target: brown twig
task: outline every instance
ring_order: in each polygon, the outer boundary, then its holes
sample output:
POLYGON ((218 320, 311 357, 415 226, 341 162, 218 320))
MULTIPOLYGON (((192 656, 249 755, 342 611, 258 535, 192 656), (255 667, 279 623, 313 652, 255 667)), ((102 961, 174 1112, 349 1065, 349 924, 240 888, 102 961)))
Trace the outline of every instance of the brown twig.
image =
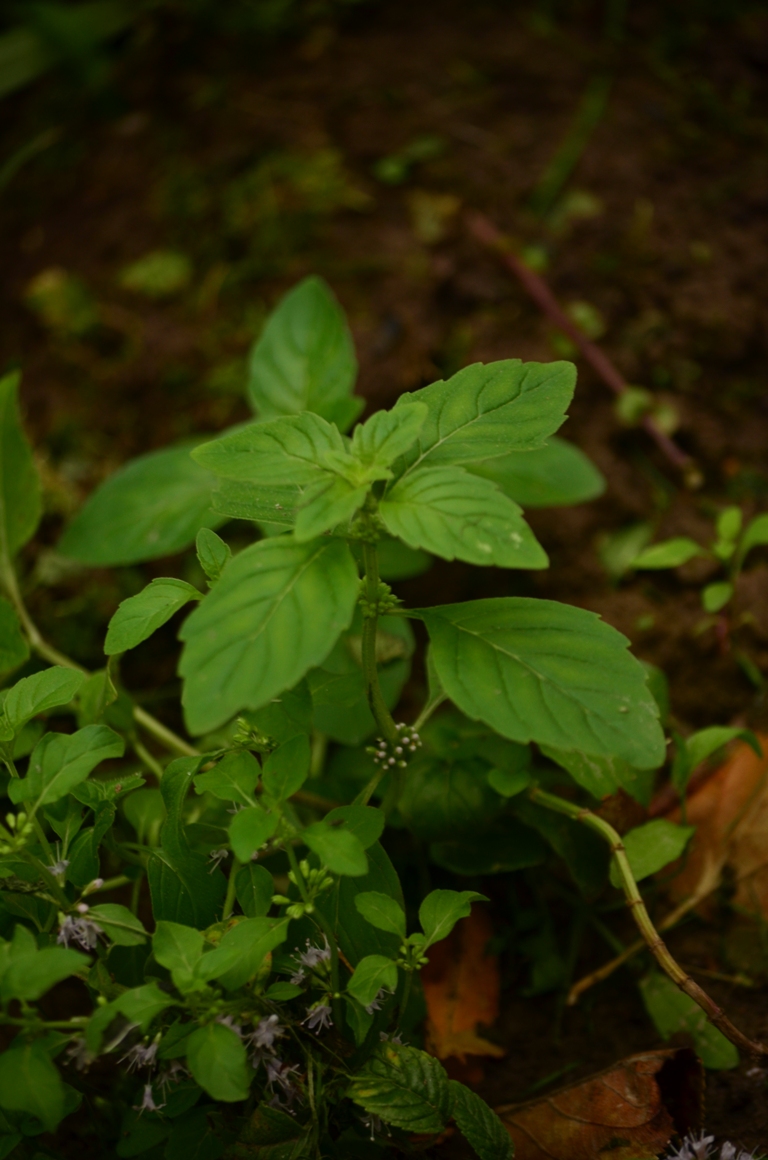
MULTIPOLYGON (((548 318, 572 340, 584 358, 603 381, 615 394, 622 395, 627 391, 628 385, 616 367, 598 346, 588 339, 574 322, 562 309, 546 282, 517 256, 502 233, 485 215, 474 211, 465 218, 469 231, 477 241, 496 252, 506 267, 516 276, 530 296, 548 318)), ((652 415, 641 418, 642 426, 673 465, 682 471, 689 486, 699 486, 701 479, 700 473, 692 457, 678 446, 660 427, 652 415)))

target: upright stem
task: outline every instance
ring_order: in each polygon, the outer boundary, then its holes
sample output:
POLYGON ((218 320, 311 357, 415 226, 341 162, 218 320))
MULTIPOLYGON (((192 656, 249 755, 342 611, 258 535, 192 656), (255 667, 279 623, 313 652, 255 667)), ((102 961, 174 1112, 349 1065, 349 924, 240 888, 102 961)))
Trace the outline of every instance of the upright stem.
POLYGON ((320 928, 328 942, 331 954, 331 980, 333 1015, 338 1028, 342 1027, 342 1011, 340 1001, 337 997, 339 993, 339 959, 335 933, 323 914, 315 907, 311 900, 294 850, 290 842, 286 841, 284 847, 294 878, 298 890, 305 905, 311 908, 309 916, 320 928))
POLYGON ((380 579, 379 575, 377 551, 375 544, 363 542, 363 557, 365 572, 365 594, 368 605, 364 619, 362 639, 362 661, 368 701, 375 720, 385 740, 393 746, 398 744, 399 738, 395 723, 384 700, 379 683, 376 656, 376 641, 378 614, 379 587, 380 579))
POLYGON ((529 793, 530 799, 546 808, 565 815, 595 831, 609 846, 619 875, 628 906, 646 944, 660 966, 674 983, 703 1009, 709 1019, 727 1039, 752 1056, 762 1056, 768 1054, 764 1046, 749 1039, 738 1030, 704 990, 686 974, 673 957, 653 925, 633 875, 620 835, 610 824, 589 810, 535 787, 529 793))
POLYGON ((234 908, 234 904, 236 895, 236 877, 241 865, 239 859, 233 854, 232 865, 230 869, 226 894, 223 908, 222 919, 225 920, 230 917, 234 908))

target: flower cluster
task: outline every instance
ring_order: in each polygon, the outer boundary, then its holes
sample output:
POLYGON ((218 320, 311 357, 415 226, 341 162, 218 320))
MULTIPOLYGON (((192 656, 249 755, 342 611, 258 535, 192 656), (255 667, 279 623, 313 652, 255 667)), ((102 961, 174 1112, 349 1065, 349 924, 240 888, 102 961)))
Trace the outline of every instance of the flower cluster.
POLYGON ((372 755, 374 764, 380 764, 385 767, 397 767, 404 768, 407 763, 406 758, 409 753, 413 753, 422 746, 421 738, 413 727, 401 722, 396 725, 399 735, 397 744, 392 745, 379 736, 376 741, 376 745, 367 747, 366 752, 372 755))
POLYGON ((331 949, 326 937, 324 935, 324 944, 321 948, 311 944, 309 939, 306 940, 306 950, 293 956, 293 959, 297 966, 296 971, 291 975, 290 980, 294 985, 298 985, 305 981, 307 970, 313 971, 318 969, 323 964, 329 964, 331 957, 331 949))
POLYGON ((667 1160, 762 1160, 762 1154, 750 1152, 740 1148, 729 1142, 723 1143, 718 1150, 714 1145, 714 1136, 702 1133, 696 1136, 687 1135, 679 1147, 672 1152, 667 1154, 667 1160))
MULTIPOLYGON (((97 946, 99 937, 103 932, 102 928, 92 920, 85 918, 81 913, 81 917, 65 916, 61 922, 56 942, 68 948, 71 942, 75 942, 85 950, 93 950, 97 946)), ((87 912, 88 907, 81 903, 79 910, 87 912)))

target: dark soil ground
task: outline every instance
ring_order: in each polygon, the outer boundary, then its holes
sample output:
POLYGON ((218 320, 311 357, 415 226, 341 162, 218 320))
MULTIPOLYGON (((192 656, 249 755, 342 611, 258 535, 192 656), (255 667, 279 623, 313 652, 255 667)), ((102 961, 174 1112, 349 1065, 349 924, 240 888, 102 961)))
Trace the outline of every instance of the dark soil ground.
MULTIPOLYGON (((309 271, 325 276, 349 313, 361 365, 359 390, 375 408, 475 360, 558 358, 559 338, 496 256, 482 250, 462 225, 465 209, 482 210, 520 246, 537 246, 547 257, 546 277, 562 303, 587 302, 606 323, 601 344, 629 381, 653 389, 680 414, 675 437, 700 465, 705 484, 692 492, 644 434, 621 426, 607 388, 581 363, 577 395, 564 433, 590 455, 609 481, 604 498, 575 508, 531 512, 530 520, 551 558, 551 570, 521 577, 445 564, 399 589, 408 602, 438 602, 514 592, 552 597, 593 609, 631 638, 637 656, 661 666, 670 680, 673 713, 681 729, 741 721, 766 724, 764 699, 728 650, 716 623, 704 627, 698 593, 710 564, 613 582, 600 561, 599 538, 639 520, 652 520, 659 535, 709 535, 712 515, 730 501, 750 514, 768 507, 768 346, 768 17, 760 4, 742 13, 640 3, 632 8, 623 39, 605 37, 599 6, 583 5, 567 18, 521 4, 391 3, 355 8, 340 26, 322 22, 266 48, 206 35, 160 11, 119 45, 109 86, 89 97, 59 76, 2 102, 3 156, 50 128, 56 138, 3 189, 0 212, 3 258, 0 366, 23 366, 23 401, 45 472, 48 517, 29 561, 38 583, 31 602, 51 637, 80 660, 97 665, 104 625, 119 600, 166 566, 72 578, 52 550, 63 522, 92 487, 126 458, 192 433, 211 431, 248 417, 242 394, 244 357, 267 311, 283 291, 309 271), (546 222, 528 209, 531 192, 563 139, 587 84, 608 71, 614 78, 606 109, 565 188, 590 194, 592 215, 546 222), (45 325, 26 300, 31 280, 54 266, 79 277, 99 312, 99 328, 81 339, 45 325), (118 271, 150 250, 171 247, 189 254, 195 271, 190 289, 159 303, 119 288, 118 271), (414 164, 404 184, 390 187, 374 177, 375 162, 423 138, 435 138, 434 157, 414 164)), ((521 999, 511 988, 501 1024, 508 1059, 486 1068, 486 1092, 495 1102, 509 1102, 574 1061, 572 1078, 657 1042, 627 974, 619 974, 579 1008, 557 1013, 557 998, 521 999)), ((754 1146, 768 1142, 765 1085, 745 1064, 737 1071, 709 1076, 707 1124, 721 1136, 754 1146)), ((739 591, 740 647, 768 673, 768 559, 756 552, 739 591)), ((140 652, 125 678, 161 711, 175 681, 171 631, 157 648, 140 652)), ((712 982, 712 993, 754 1036, 768 1035, 768 993, 712 982)), ((695 923, 677 936, 681 957, 718 967, 713 931, 695 923)), ((578 971, 603 961, 597 943, 578 971)))

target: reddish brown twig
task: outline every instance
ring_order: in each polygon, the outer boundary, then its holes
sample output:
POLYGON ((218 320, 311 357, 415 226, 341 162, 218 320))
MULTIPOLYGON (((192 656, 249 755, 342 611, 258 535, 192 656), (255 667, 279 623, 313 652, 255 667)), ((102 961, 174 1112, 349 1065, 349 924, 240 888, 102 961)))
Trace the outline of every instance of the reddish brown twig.
MULTIPOLYGON (((619 396, 628 389, 628 385, 618 370, 600 348, 587 338, 569 316, 563 311, 546 282, 514 253, 505 237, 485 215, 473 211, 466 219, 468 228, 473 237, 483 245, 497 252, 504 265, 516 276, 530 296, 549 319, 568 336, 605 384, 619 396)), ((701 481, 694 459, 681 449, 659 426, 652 416, 645 416, 641 421, 642 426, 673 465, 682 471, 689 486, 695 486, 701 481)))

